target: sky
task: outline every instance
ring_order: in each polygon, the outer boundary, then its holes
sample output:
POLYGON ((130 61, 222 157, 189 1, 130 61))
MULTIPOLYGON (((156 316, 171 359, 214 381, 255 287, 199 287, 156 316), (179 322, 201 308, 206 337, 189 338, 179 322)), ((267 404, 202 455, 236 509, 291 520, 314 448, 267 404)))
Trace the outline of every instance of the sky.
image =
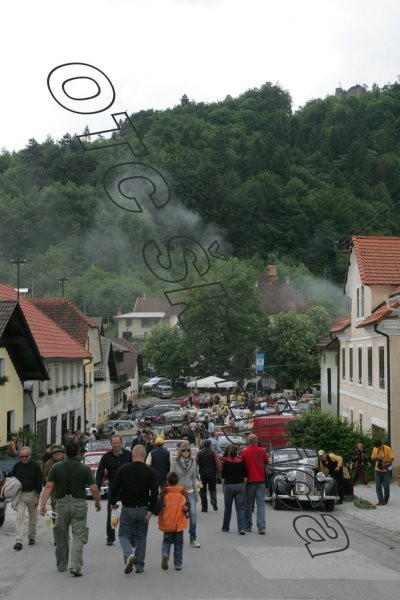
POLYGON ((161 110, 178 105, 183 93, 196 102, 217 102, 268 82, 277 83, 291 94, 294 111, 310 100, 333 94, 340 84, 345 90, 355 84, 382 85, 398 81, 400 70, 399 58, 400 2, 395 0, 220 0, 37 0, 15 0, 3 4, 0 29, 1 83, 0 106, 0 147, 9 151, 23 149, 31 137, 42 143, 49 134, 56 141, 66 133, 81 134, 87 125, 92 132, 113 128, 111 114, 125 111, 129 114, 151 108, 161 110), (67 109, 68 103, 70 109, 100 110, 95 114, 79 114, 67 109), (89 67, 68 67, 56 68, 69 63, 86 63, 89 67), (97 99, 82 101, 83 97, 94 96, 100 88, 97 99), (50 83, 51 95, 47 82, 51 71, 50 83), (67 100, 67 94, 77 100, 67 100))

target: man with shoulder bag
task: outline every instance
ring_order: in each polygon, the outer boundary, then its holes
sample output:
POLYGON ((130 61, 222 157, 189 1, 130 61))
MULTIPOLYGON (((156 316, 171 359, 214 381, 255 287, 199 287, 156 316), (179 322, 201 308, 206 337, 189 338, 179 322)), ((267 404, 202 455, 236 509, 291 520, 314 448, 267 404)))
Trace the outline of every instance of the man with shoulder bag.
POLYGON ((58 571, 67 571, 69 561, 69 573, 75 577, 82 576, 83 556, 83 547, 88 541, 86 487, 88 486, 92 494, 97 512, 101 509, 100 494, 89 466, 82 464, 80 460, 80 444, 72 439, 65 446, 66 460, 54 464, 50 472, 41 500, 41 515, 46 515, 46 503, 53 490, 56 497, 56 506, 57 518, 54 530, 54 537, 56 545, 56 559, 58 571), (69 531, 70 527, 72 531, 72 541, 71 552, 69 546, 69 531))

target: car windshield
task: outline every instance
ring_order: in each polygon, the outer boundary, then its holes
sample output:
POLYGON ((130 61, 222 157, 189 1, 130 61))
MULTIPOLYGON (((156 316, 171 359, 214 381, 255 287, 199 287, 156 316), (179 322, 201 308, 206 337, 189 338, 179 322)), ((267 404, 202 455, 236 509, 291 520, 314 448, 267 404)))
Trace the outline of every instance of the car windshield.
POLYGON ((93 455, 85 455, 84 460, 85 464, 89 464, 89 465, 93 464, 97 464, 100 462, 101 456, 99 455, 95 455, 91 454, 93 455))
POLYGON ((301 464, 310 464, 312 465, 317 464, 317 457, 315 451, 310 449, 291 448, 287 448, 279 451, 275 451, 273 455, 273 461, 275 464, 279 463, 298 462, 301 464))

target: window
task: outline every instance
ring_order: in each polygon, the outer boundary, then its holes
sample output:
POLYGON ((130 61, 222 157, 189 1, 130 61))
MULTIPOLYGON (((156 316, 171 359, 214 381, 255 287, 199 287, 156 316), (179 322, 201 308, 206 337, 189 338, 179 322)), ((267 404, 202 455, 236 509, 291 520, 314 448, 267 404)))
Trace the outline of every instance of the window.
POLYGON ((379 350, 379 388, 384 389, 385 387, 385 358, 384 347, 380 345, 379 350))
POLYGON ((350 422, 353 423, 354 421, 354 410, 352 409, 350 409, 350 422))
POLYGON ((132 325, 132 318, 127 318, 126 317, 125 322, 126 327, 131 327, 132 325))
POLYGON ((332 399, 331 380, 331 368, 328 368, 327 371, 327 398, 328 404, 331 404, 332 403, 332 399))
POLYGON ((352 383, 353 379, 353 348, 349 348, 349 379, 352 383))
POLYGON ((55 444, 57 440, 57 416, 53 416, 52 418, 51 416, 51 421, 50 428, 51 426, 50 433, 50 442, 53 444, 55 444))
POLYGON ((346 366, 345 362, 346 358, 346 349, 344 348, 342 348, 342 353, 341 351, 342 359, 341 369, 342 371, 342 379, 344 380, 346 376, 346 366))
POLYGON ((368 347, 367 350, 367 364, 368 372, 367 374, 368 386, 372 386, 373 384, 373 374, 372 376, 373 370, 373 360, 372 347, 368 347))
POLYGON ((356 291, 356 318, 360 318, 364 317, 364 287, 363 285, 359 287, 358 287, 356 291))
POLYGON ((359 432, 362 433, 363 433, 363 413, 360 412, 359 415, 359 432))
POLYGON ((0 359, 0 377, 3 377, 5 374, 5 359, 1 358, 0 359))
POLYGON ((362 349, 360 346, 358 349, 358 383, 361 384, 362 382, 362 349))
POLYGON ((158 318, 142 318, 141 321, 141 326, 142 328, 151 327, 158 324, 160 321, 160 319, 158 318))

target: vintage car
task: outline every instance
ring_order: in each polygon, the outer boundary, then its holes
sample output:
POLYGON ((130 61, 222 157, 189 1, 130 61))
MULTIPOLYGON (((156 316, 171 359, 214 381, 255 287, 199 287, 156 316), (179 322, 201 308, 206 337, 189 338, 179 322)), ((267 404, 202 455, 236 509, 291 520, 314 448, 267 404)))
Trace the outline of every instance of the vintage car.
MULTIPOLYGON (((104 454, 110 450, 110 448, 104 448, 102 449, 94 450, 86 452, 84 456, 83 463, 89 466, 92 472, 94 478, 96 478, 97 469, 99 465, 101 459, 104 454)), ((105 477, 102 482, 101 485, 100 493, 102 497, 107 497, 109 492, 107 475, 105 472, 105 477)), ((92 493, 89 487, 86 487, 86 497, 90 498, 92 497, 92 493)))
POLYGON ((286 447, 268 451, 270 462, 267 469, 267 499, 271 500, 273 508, 277 510, 282 508, 303 509, 303 503, 307 503, 307 508, 322 507, 327 511, 333 511, 337 498, 337 485, 335 479, 318 470, 318 458, 316 450, 293 447, 286 447))

